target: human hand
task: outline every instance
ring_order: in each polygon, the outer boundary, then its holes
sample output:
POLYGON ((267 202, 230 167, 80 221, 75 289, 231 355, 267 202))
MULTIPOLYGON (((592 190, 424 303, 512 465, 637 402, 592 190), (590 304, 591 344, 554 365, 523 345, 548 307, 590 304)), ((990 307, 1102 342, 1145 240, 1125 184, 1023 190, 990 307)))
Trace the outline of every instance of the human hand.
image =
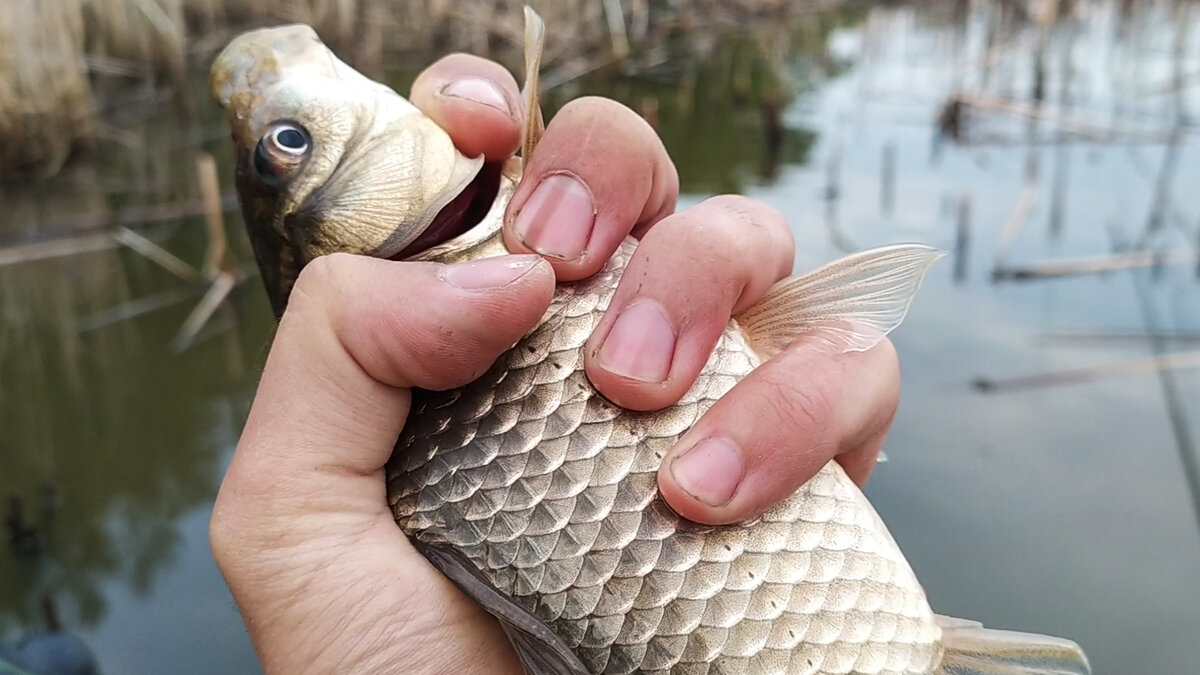
POLYGON ((340 254, 318 258, 304 269, 294 287, 266 363, 252 410, 215 504, 209 531, 214 557, 236 601, 266 673, 522 672, 499 625, 425 560, 395 524, 387 502, 384 469, 409 412, 411 387, 446 390, 473 380, 541 318, 554 289, 553 269, 534 255, 510 256, 448 267, 429 263, 400 263, 340 254))
MULTIPOLYGON (((660 409, 677 401, 693 383, 732 315, 758 301, 772 284, 792 272, 794 245, 788 224, 776 210, 742 197, 720 196, 677 214, 678 175, 659 139, 646 122, 622 105, 602 98, 581 98, 566 105, 550 122, 506 214, 504 238, 512 252, 543 254, 563 282, 595 274, 630 233, 641 241, 605 317, 587 345, 586 362, 589 379, 609 399, 632 410, 660 409)), ((681 515, 701 523, 722 524, 750 519, 791 494, 831 459, 837 459, 859 486, 865 483, 875 463, 899 401, 899 366, 894 349, 887 339, 867 353, 832 354, 816 341, 801 341, 757 370, 720 401, 665 459, 658 480, 663 497, 681 515), (682 459, 697 441, 714 436, 728 439, 733 449, 702 448, 682 459)), ((410 100, 446 130, 463 153, 498 162, 511 156, 519 145, 523 117, 517 83, 502 66, 477 57, 460 54, 443 57, 415 80, 410 100)))
MULTIPOLYGON (((213 511, 212 546, 267 671, 520 671, 498 625, 433 569, 395 526, 386 504, 383 469, 409 408, 409 387, 449 388, 475 378, 542 315, 555 280, 580 279, 598 270, 628 233, 642 240, 610 308, 587 348, 588 376, 607 397, 632 409, 654 409, 671 404, 690 386, 732 314, 753 303, 792 268, 792 240, 779 214, 751 200, 723 196, 672 216, 679 186, 674 169, 652 130, 628 110, 603 99, 583 99, 563 109, 550 125, 510 207, 505 236, 512 251, 549 253, 546 262, 526 256, 451 268, 338 256, 317 259, 300 277, 277 335, 247 427, 213 511), (555 210, 536 187, 549 185, 574 210, 555 210)), ((864 353, 833 355, 803 340, 749 376, 711 410, 667 458, 659 478, 664 497, 681 515, 718 524, 750 518, 785 497, 835 455, 857 481, 865 481, 895 410, 898 382, 895 354, 888 343, 864 353), (716 434, 737 445, 735 458, 705 451, 675 463, 697 440, 716 434), (737 486, 715 484, 731 476, 737 486)), ((449 131, 462 151, 498 160, 513 154, 520 136, 516 83, 498 65, 457 55, 438 62, 415 83, 411 100, 449 131), (473 89, 448 85, 473 80, 473 89)))

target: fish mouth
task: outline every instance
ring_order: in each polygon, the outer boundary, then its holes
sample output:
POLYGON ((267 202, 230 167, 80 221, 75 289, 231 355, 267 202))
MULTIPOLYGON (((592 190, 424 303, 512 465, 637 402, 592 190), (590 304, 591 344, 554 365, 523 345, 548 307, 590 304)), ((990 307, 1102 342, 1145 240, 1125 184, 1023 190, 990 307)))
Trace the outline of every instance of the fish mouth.
POLYGON ((445 206, 441 209, 421 235, 401 251, 387 259, 394 260, 406 260, 434 247, 452 240, 468 232, 481 222, 491 209, 499 193, 502 168, 501 163, 487 163, 481 168, 476 176, 445 206))

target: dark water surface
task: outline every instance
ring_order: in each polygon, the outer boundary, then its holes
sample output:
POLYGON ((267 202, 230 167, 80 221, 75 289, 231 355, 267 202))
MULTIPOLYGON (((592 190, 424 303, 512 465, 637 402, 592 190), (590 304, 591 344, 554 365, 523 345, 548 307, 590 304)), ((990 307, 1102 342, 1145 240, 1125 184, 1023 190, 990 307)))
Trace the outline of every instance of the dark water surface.
MULTIPOLYGON (((576 80, 556 89, 555 98, 602 92, 652 112, 680 168, 687 205, 717 191, 742 191, 782 209, 797 235, 797 269, 808 269, 851 249, 904 240, 926 242, 955 253, 937 266, 895 339, 904 369, 904 395, 888 450, 867 491, 922 578, 936 610, 997 626, 1069 636, 1088 649, 1097 673, 1196 673, 1200 662, 1200 516, 1183 467, 1200 440, 1200 377, 1195 369, 1109 373, 1081 382, 1006 386, 1012 377, 1102 366, 1156 354, 1200 352, 1200 285, 1197 280, 1200 157, 1191 120, 1200 69, 1196 20, 1151 5, 1123 17, 1116 3, 1099 2, 1045 30, 982 2, 960 12, 953 3, 822 15, 794 29, 694 44, 634 81, 576 80), (1057 279, 994 281, 994 268, 1109 254, 1126 247, 1193 256, 1190 263, 1057 279), (970 108, 962 119, 963 144, 936 143, 935 119, 955 90, 989 109, 970 108), (1171 341, 1083 338, 1082 334, 1140 335, 1147 331, 1189 334, 1171 341), (1039 92, 1047 106, 1038 122, 1027 114, 1039 92), (991 394, 971 386, 980 377, 997 383, 991 394)), ((129 249, 108 249, 0 266, 0 508, 25 536, 0 550, 0 638, 44 626, 44 598, 53 598, 62 622, 91 645, 106 673, 251 672, 258 669, 239 618, 211 559, 205 534, 210 505, 244 419, 274 322, 257 279, 244 283, 190 348, 176 354, 171 340, 200 296, 171 274, 129 249), (111 310, 148 297, 164 306, 135 318, 114 321, 111 310)), ((193 198, 192 155, 199 147, 214 152, 228 174, 229 150, 215 116, 186 127, 164 115, 129 123, 155 140, 138 153, 139 134, 109 143, 99 162, 47 187, 4 186, 4 243, 27 242, 78 216, 193 198)), ((206 241, 199 220, 185 219, 136 229, 191 263, 199 264, 206 241)), ((250 261, 242 240, 234 239, 239 260, 250 261)))

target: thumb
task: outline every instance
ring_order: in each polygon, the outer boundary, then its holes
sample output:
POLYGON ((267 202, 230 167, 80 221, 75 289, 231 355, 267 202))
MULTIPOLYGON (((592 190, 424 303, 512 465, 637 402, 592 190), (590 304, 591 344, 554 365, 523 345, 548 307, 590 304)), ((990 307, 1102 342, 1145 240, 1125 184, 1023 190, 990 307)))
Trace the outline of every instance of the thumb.
POLYGON ((317 258, 301 273, 273 344, 249 418, 214 507, 209 533, 214 556, 247 622, 253 641, 269 671, 311 667, 318 656, 347 662, 399 648, 373 621, 405 625, 415 633, 438 634, 421 621, 460 625, 468 636, 489 629, 500 645, 503 639, 494 623, 466 600, 431 606, 439 598, 455 598, 455 590, 420 558, 395 526, 387 506, 383 470, 403 426, 410 405, 410 388, 445 389, 473 380, 538 321, 549 304, 554 285, 553 269, 538 256, 508 256, 451 266, 394 262, 342 254, 317 258), (331 632, 348 632, 346 653, 328 647, 331 632), (384 634, 380 644, 362 640, 361 635, 384 634))
POLYGON ((268 462, 273 472, 298 476, 337 473, 346 470, 365 475, 379 470, 386 462, 406 419, 410 388, 445 389, 462 385, 481 375, 503 351, 512 346, 544 313, 554 288, 551 267, 533 255, 499 257, 450 266, 427 263, 399 263, 345 254, 319 257, 300 275, 267 362, 241 444, 254 452, 238 453, 233 469, 242 461, 268 462))

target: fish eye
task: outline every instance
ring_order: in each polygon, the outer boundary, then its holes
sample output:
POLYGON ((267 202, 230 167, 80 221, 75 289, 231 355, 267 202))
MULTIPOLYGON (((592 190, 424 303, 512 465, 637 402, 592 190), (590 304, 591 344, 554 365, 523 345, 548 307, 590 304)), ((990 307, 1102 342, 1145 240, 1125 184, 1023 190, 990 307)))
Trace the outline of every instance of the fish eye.
POLYGON ((254 169, 261 179, 270 184, 277 185, 285 182, 297 173, 307 160, 312 148, 311 137, 305 128, 297 124, 289 122, 282 122, 274 125, 264 134, 257 144, 254 155, 254 169))

